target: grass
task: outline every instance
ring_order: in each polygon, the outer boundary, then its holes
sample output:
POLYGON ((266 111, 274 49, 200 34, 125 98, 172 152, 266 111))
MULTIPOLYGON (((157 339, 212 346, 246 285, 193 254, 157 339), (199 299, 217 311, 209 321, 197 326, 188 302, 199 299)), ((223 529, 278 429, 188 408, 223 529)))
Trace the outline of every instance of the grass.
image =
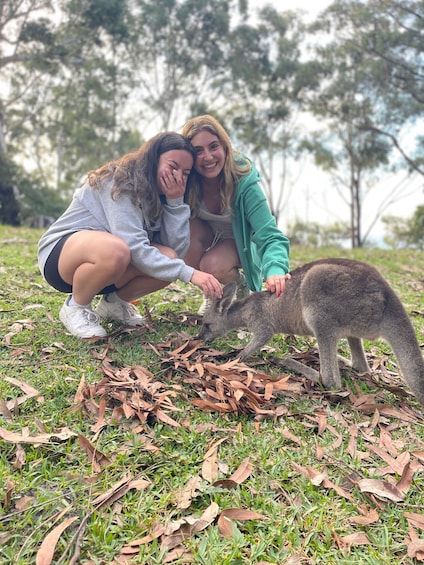
MULTIPOLYGON (((420 539, 420 517, 424 503, 423 461, 424 441, 422 410, 413 397, 376 386, 346 371, 343 382, 358 397, 363 390, 375 404, 369 413, 347 398, 328 395, 318 388, 298 395, 295 388, 275 399, 282 415, 264 419, 250 414, 204 412, 192 404, 196 394, 182 377, 182 356, 180 368, 164 362, 157 348, 182 336, 197 334, 195 312, 201 301, 200 293, 190 286, 177 284, 140 301, 152 316, 152 328, 147 332, 118 333, 107 342, 83 342, 67 334, 56 316, 64 298, 41 279, 36 262, 36 245, 41 231, 1 226, 2 264, 0 268, 0 328, 1 334, 0 429, 22 435, 22 441, 0 440, 0 563, 33 564, 49 533, 69 518, 75 519, 57 537, 54 556, 44 553, 45 563, 125 563, 122 550, 133 542, 132 563, 153 565, 166 562, 228 565, 269 563, 348 564, 415 564, 411 540, 420 539), (109 418, 99 432, 93 428, 97 421, 79 407, 76 395, 82 380, 93 386, 102 378, 102 359, 106 357, 114 368, 145 366, 172 396, 174 411, 168 412, 181 426, 170 425, 158 418, 141 423, 135 418, 109 418), (257 513, 258 518, 233 520, 229 536, 223 536, 217 516, 202 524, 179 545, 181 557, 164 547, 164 534, 147 538, 158 524, 179 530, 178 519, 195 520, 215 505, 221 511, 234 508, 257 513), (377 492, 361 492, 357 478, 378 480, 398 486, 403 471, 404 499, 396 502, 377 492), (247 460, 251 470, 233 489, 225 488, 209 478, 206 463, 212 463, 219 479, 229 478, 247 460), (181 493, 191 478, 199 477, 198 487, 184 508, 179 502, 181 493), (75 435, 81 435, 106 458, 97 466, 75 435), (124 493, 115 490, 118 482, 129 477, 146 481, 142 487, 132 483, 124 493), (17 381, 30 385, 38 392, 18 405, 15 400, 25 395, 17 381), (109 491, 116 493, 103 508, 94 501, 109 491), (41 445, 24 439, 47 433, 49 440, 41 445), (64 440, 54 436, 63 429, 75 434, 64 440), (376 520, 360 520, 373 511, 377 514, 376 520), (398 412, 383 412, 386 405, 398 412)), ((420 343, 424 342, 423 288, 424 254, 409 250, 396 251, 293 248, 291 267, 321 257, 342 255, 364 260, 377 267, 400 295, 414 325, 420 343)), ((365 344, 377 368, 374 384, 381 376, 399 384, 396 362, 387 344, 376 342, 365 344)), ((314 351, 312 339, 275 336, 268 345, 278 353, 314 351)), ((251 365, 276 377, 282 372, 270 361, 270 350, 265 350, 251 365)), ((229 352, 243 339, 235 332, 213 344, 217 351, 229 352)))

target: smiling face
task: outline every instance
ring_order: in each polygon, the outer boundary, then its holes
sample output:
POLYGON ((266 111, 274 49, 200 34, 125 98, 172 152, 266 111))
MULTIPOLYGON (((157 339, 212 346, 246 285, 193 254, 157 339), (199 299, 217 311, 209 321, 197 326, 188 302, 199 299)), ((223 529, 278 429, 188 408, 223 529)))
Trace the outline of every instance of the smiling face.
POLYGON ((168 174, 172 174, 176 180, 181 181, 186 187, 187 180, 193 165, 193 157, 188 151, 180 149, 174 149, 176 150, 171 150, 164 153, 159 157, 157 173, 157 184, 159 188, 159 192, 163 193, 161 186, 162 186, 161 178, 168 174))
POLYGON ((217 136, 206 130, 202 130, 191 139, 191 141, 196 153, 196 157, 194 167, 198 174, 202 176, 206 180, 216 179, 221 173, 224 167, 226 158, 226 152, 224 147, 217 136))

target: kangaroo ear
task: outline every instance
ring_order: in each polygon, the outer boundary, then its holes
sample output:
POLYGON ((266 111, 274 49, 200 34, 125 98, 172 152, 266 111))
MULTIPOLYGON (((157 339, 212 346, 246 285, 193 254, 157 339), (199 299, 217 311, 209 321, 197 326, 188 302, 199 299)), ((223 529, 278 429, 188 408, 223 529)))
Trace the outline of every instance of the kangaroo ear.
POLYGON ((219 312, 223 312, 223 311, 228 309, 234 299, 237 290, 237 286, 235 282, 229 282, 224 286, 223 291, 223 295, 219 303, 219 312))

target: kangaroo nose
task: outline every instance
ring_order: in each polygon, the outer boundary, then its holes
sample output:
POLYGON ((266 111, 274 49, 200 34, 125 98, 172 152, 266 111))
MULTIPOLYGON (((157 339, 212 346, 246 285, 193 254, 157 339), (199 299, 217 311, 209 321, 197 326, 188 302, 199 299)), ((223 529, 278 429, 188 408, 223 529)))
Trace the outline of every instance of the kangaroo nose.
POLYGON ((211 337, 209 332, 203 327, 202 327, 197 337, 197 339, 199 339, 205 342, 210 341, 211 337))

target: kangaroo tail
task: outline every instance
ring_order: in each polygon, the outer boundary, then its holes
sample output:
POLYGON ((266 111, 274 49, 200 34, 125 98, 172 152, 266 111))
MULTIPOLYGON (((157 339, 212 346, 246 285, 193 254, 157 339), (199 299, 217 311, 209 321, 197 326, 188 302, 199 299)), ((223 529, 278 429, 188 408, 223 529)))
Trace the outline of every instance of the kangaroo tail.
POLYGON ((400 368, 403 378, 420 403, 424 405, 424 361, 422 353, 420 349, 413 326, 409 317, 398 297, 394 295, 389 301, 389 307, 385 310, 391 312, 384 321, 381 329, 383 338, 389 343, 392 348, 400 368))

